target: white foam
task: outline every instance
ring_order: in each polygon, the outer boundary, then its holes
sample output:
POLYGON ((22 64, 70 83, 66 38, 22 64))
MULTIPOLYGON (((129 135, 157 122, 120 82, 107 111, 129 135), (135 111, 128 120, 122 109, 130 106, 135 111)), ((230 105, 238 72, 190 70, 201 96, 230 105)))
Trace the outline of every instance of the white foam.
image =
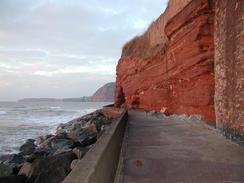
POLYGON ((62 107, 58 106, 53 106, 49 108, 53 109, 60 109, 62 107))
POLYGON ((31 138, 35 138, 39 136, 49 134, 53 134, 56 130, 57 126, 61 123, 66 123, 78 117, 85 115, 94 111, 100 108, 103 104, 95 105, 97 104, 92 103, 92 105, 88 103, 82 103, 78 105, 75 103, 72 105, 64 103, 65 105, 53 104, 49 105, 44 102, 44 106, 38 104, 25 106, 24 107, 16 105, 18 106, 4 106, 0 111, 0 115, 2 115, 0 118, 0 136, 2 137, 0 140, 0 156, 3 154, 15 153, 18 148, 23 144, 26 139, 31 138))
POLYGON ((5 111, 0 111, 0 115, 4 115, 8 113, 5 111))
POLYGON ((98 109, 90 108, 92 109, 87 109, 83 110, 83 115, 91 113, 97 110, 98 109))

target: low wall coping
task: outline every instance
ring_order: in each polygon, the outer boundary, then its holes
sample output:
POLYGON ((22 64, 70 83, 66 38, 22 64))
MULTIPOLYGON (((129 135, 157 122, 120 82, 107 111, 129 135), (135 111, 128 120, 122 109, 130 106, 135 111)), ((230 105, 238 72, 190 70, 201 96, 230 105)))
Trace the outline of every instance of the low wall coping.
POLYGON ((124 110, 120 117, 115 121, 111 124, 110 128, 105 131, 95 144, 84 157, 70 173, 65 179, 62 183, 112 183, 114 180, 120 156, 120 153, 123 140, 128 114, 126 110, 124 110))

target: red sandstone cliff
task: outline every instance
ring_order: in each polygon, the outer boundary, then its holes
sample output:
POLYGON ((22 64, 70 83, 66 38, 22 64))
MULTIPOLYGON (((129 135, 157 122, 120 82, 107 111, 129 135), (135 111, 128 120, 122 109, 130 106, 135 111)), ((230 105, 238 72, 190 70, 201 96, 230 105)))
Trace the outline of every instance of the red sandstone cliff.
POLYGON ((238 138, 244 142, 244 0, 216 0, 215 34, 215 68, 216 78, 215 99, 215 103, 216 117, 217 127, 223 130, 227 136, 238 138))
POLYGON ((183 0, 180 5, 177 0, 170 0, 166 10, 149 28, 143 35, 135 38, 124 46, 121 58, 117 66, 117 73, 115 99, 116 106, 120 106, 123 102, 130 108, 138 108, 146 110, 151 110, 162 111, 168 114, 177 114, 198 115, 211 124, 215 125, 214 98, 214 40, 213 36, 214 14, 214 6, 207 0, 183 0))

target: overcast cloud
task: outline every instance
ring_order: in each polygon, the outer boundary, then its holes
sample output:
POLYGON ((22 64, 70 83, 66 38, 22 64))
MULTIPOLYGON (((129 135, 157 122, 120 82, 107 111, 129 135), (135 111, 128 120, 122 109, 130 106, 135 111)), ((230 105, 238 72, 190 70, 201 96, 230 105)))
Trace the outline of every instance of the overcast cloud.
POLYGON ((149 24, 162 13, 166 6, 168 0, 59 0, 0 0, 0 100, 15 100, 20 98, 33 97, 53 97, 57 98, 72 97, 79 97, 85 95, 90 95, 100 86, 108 82, 115 81, 115 70, 117 62, 120 56, 123 44, 135 36, 144 32, 149 24))

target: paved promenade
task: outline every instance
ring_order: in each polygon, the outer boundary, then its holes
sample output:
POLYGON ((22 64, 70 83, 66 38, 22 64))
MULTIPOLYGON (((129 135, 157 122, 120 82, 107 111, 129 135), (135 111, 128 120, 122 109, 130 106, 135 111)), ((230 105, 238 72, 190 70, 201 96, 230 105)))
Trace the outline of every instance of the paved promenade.
POLYGON ((159 119, 143 112, 133 111, 129 112, 128 128, 125 140, 125 144, 124 153, 121 155, 124 162, 121 168, 120 178, 118 182, 123 183, 209 183, 244 183, 244 148, 226 139, 214 130, 199 122, 184 122, 179 120, 159 119))

